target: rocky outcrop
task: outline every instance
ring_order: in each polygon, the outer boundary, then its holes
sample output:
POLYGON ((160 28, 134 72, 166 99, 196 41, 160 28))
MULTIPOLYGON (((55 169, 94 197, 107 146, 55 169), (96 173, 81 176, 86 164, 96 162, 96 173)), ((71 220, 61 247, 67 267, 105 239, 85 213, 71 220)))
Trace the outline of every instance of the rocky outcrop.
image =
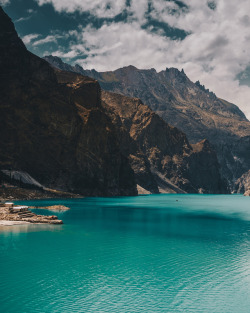
POLYGON ((59 212, 64 212, 70 210, 70 208, 63 205, 55 205, 51 206, 44 206, 40 207, 42 206, 35 207, 31 206, 33 207, 30 206, 30 209, 40 209, 52 211, 59 212))
POLYGON ((11 209, 3 207, 0 206, 0 221, 10 221, 17 222, 34 223, 59 224, 63 224, 63 220, 58 220, 58 217, 54 215, 50 216, 38 215, 25 208, 25 209, 18 210, 20 209, 11 209))
MULTIPOLYGON (((189 192, 192 193, 226 193, 227 189, 226 185, 222 180, 219 171, 219 166, 216 155, 207 140, 195 145, 190 145, 184 133, 176 128, 169 125, 146 105, 136 98, 131 98, 102 90, 101 95, 103 109, 109 117, 117 134, 121 152, 128 158, 131 166, 135 174, 135 178, 139 192, 148 193, 168 192, 181 193, 189 192)), ((81 78, 77 73, 56 70, 57 79, 59 83, 65 83, 69 86, 75 86, 81 78)))
MULTIPOLYGON (((131 98, 105 91, 102 91, 102 95, 103 105, 108 111, 114 124, 116 125, 121 123, 132 139, 132 146, 129 150, 122 152, 127 153, 136 176, 137 184, 147 190, 154 192, 146 184, 150 180, 145 176, 151 174, 153 177, 152 184, 157 185, 158 191, 164 192, 215 193, 226 193, 227 189, 226 185, 221 178, 216 154, 207 140, 204 140, 195 145, 190 145, 185 134, 176 128, 169 125, 140 100, 136 98, 131 98), (121 119, 112 118, 112 114, 118 115, 121 119), (137 155, 145 155, 144 160, 140 159, 137 155), (141 163, 147 166, 139 166, 141 163), (151 170, 146 172, 146 168, 151 170), (136 159, 137 163, 132 162, 136 159)), ((122 144, 124 139, 119 140, 122 144)), ((128 148, 131 144, 126 146, 128 148)))
POLYGON ((67 65, 58 58, 50 56, 44 58, 58 69, 63 67, 69 71, 76 72, 92 77, 98 80, 103 89, 128 96, 140 98, 146 104, 163 118, 167 122, 183 131, 191 143, 196 143, 206 138, 212 143, 216 151, 223 175, 227 180, 233 190, 235 181, 244 173, 250 169, 250 123, 237 106, 215 96, 215 94, 207 89, 198 82, 194 83, 187 77, 185 73, 174 68, 168 68, 163 71, 157 73, 155 69, 145 70, 138 69, 133 66, 124 67, 112 72, 98 72, 94 70, 85 70, 78 65, 74 66, 67 65))
POLYGON ((49 189, 43 190, 35 189, 31 189, 14 186, 10 186, 4 187, 0 186, 0 201, 4 201, 25 200, 39 199, 66 198, 81 198, 84 196, 73 193, 65 192, 49 189))
POLYGON ((133 171, 126 156, 121 152, 117 133, 110 118, 101 106, 100 89, 98 82, 90 78, 77 75, 72 83, 69 73, 61 74, 61 82, 58 81, 54 71, 45 61, 27 51, 21 40, 17 36, 13 23, 0 7, 0 135, 1 139, 0 152, 0 169, 5 170, 11 169, 28 173, 43 186, 55 189, 88 195, 133 195, 137 194, 133 171))
POLYGON ((244 194, 245 195, 250 195, 250 169, 249 171, 245 173, 236 181, 235 186, 235 192, 244 194))

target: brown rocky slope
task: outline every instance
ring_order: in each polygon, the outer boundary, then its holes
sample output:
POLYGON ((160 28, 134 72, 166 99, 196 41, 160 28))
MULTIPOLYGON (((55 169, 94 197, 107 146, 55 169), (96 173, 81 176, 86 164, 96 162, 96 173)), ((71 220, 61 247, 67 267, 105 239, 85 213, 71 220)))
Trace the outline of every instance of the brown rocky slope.
POLYGON ((216 155, 208 141, 204 140, 194 145, 189 144, 186 135, 176 128, 169 125, 146 105, 136 98, 131 98, 105 91, 102 91, 102 98, 104 107, 110 112, 110 117, 115 112, 120 118, 120 120, 112 119, 115 124, 121 123, 136 145, 133 149, 127 152, 137 179, 137 183, 145 189, 148 189, 144 182, 146 180, 142 177, 138 177, 144 170, 140 167, 141 161, 137 158, 140 151, 146 158, 146 162, 149 166, 159 191, 164 192, 164 191, 181 192, 181 190, 190 193, 195 193, 199 192, 206 193, 227 193, 226 185, 221 178, 219 171, 219 166, 216 155))
POLYGON ((191 143, 195 143, 206 138, 212 143, 217 153, 223 175, 234 190, 234 182, 244 173, 250 169, 250 123, 237 106, 217 97, 198 82, 194 83, 187 77, 185 73, 174 68, 167 69, 157 73, 155 69, 145 70, 141 70, 131 66, 121 68, 115 71, 105 72, 98 72, 94 70, 85 70, 78 65, 73 66, 63 63, 61 59, 52 56, 48 56, 44 58, 55 67, 70 71, 77 72, 97 79, 103 89, 128 96, 141 98, 140 99, 163 118, 167 122, 183 131, 191 143))
MULTIPOLYGON (((216 155, 210 145, 206 140, 194 145, 190 145, 184 133, 176 128, 169 125, 165 122, 146 105, 143 104, 139 99, 126 97, 118 94, 102 91, 101 99, 103 108, 109 116, 118 135, 121 150, 123 155, 127 156, 134 171, 137 184, 152 193, 165 192, 184 192, 195 193, 199 192, 208 193, 226 193, 227 189, 226 185, 221 178, 219 171, 219 166, 216 155)), ((70 85, 75 85, 80 78, 78 74, 58 70, 54 70, 57 76, 58 82, 70 85)))
POLYGON ((248 172, 244 174, 236 181, 235 188, 235 192, 242 193, 249 196, 250 194, 250 169, 248 172))

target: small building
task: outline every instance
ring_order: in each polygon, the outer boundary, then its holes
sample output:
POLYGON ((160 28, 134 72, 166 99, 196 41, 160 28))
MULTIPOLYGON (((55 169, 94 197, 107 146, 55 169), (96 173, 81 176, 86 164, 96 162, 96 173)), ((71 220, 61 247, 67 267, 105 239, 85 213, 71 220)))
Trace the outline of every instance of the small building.
POLYGON ((20 212, 24 212, 28 210, 28 206, 16 206, 12 207, 11 211, 14 213, 20 212))
POLYGON ((6 207, 10 209, 13 208, 14 204, 15 203, 9 202, 7 202, 3 205, 6 207))

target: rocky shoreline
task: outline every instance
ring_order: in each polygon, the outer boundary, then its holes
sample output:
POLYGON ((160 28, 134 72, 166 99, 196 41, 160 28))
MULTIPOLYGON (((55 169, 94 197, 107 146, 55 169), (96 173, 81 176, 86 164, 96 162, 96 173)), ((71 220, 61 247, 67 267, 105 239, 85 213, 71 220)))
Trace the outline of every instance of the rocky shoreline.
POLYGON ((0 206, 0 225, 8 226, 13 225, 17 225, 30 223, 43 224, 43 223, 50 224, 63 224, 63 220, 58 220, 58 217, 54 215, 49 216, 39 215, 32 212, 25 206, 15 206, 11 203, 7 203, 0 206))
POLYGON ((39 206, 31 206, 28 208, 33 209, 40 209, 53 211, 58 212, 64 212, 70 210, 70 208, 63 205, 55 205, 51 206, 47 206, 43 207, 39 206))
POLYGON ((66 192, 59 191, 50 189, 42 190, 24 188, 13 186, 14 187, 4 188, 0 188, 0 201, 4 202, 5 201, 26 200, 37 200, 41 199, 72 198, 80 198, 84 197, 82 195, 66 192))
POLYGON ((248 190, 244 193, 244 196, 250 196, 250 189, 248 190))

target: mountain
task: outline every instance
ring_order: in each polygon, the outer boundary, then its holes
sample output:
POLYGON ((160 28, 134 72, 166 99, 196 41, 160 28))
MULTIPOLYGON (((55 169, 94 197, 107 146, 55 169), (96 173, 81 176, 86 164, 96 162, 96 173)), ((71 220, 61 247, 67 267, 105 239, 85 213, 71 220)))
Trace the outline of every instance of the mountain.
POLYGON ((137 195, 134 173, 127 158, 120 151, 118 135, 109 117, 101 106, 100 87, 96 80, 78 75, 74 84, 59 84, 53 69, 46 62, 28 51, 16 33, 13 23, 0 6, 0 135, 1 139, 0 152, 0 166, 2 170, 11 169, 26 172, 42 185, 51 188, 87 195, 137 195))
POLYGON ((204 140, 195 145, 190 144, 185 134, 176 128, 169 125, 140 100, 113 93, 101 91, 99 83, 92 78, 68 71, 53 68, 44 60, 30 53, 17 35, 13 23, 0 7, 0 135, 2 139, 0 149, 0 169, 2 173, 18 173, 19 177, 28 177, 30 181, 47 188, 93 196, 132 195, 137 194, 136 186, 146 192, 186 192, 223 193, 227 192, 227 186, 221 178, 217 158, 208 141, 204 140))
POLYGON ((185 73, 174 68, 167 69, 158 73, 155 69, 141 70, 133 66, 124 67, 115 71, 103 72, 98 72, 94 70, 85 70, 78 65, 72 66, 64 63, 59 57, 47 56, 44 58, 54 67, 83 74, 97 79, 103 89, 124 95, 139 98, 154 111, 158 114, 168 123, 180 129, 187 135, 188 139, 191 143, 196 143, 206 138, 211 142, 217 154, 221 168, 222 174, 230 185, 232 190, 234 189, 234 182, 241 176, 250 169, 250 123, 247 119, 242 111, 235 105, 217 97, 198 82, 194 83, 187 77, 185 73))
MULTIPOLYGON (((121 152, 128 159, 135 175, 135 180, 139 189, 149 193, 170 192, 183 193, 187 192, 192 193, 227 193, 227 186, 221 178, 219 171, 219 166, 216 155, 208 142, 204 141, 196 145, 190 145, 184 133, 174 127, 170 126, 147 106, 142 103, 139 99, 132 98, 109 92, 101 91, 101 104, 106 113, 109 117, 117 134, 121 152)), ((79 74, 54 69, 58 82, 67 86, 76 85, 80 78, 79 74)))
POLYGON ((150 164, 150 170, 160 192, 171 192, 206 193, 226 193, 227 189, 226 185, 221 178, 219 170, 219 166, 216 154, 207 140, 191 145, 188 140, 185 134, 178 129, 169 125, 158 115, 136 98, 132 98, 105 91, 102 91, 102 98, 104 107, 110 111, 110 115, 113 121, 117 125, 121 125, 129 134, 136 146, 126 144, 122 137, 121 142, 121 149, 133 147, 127 153, 135 173, 138 184, 146 190, 150 190, 147 185, 149 181, 144 175, 145 172, 141 165, 138 155, 142 153, 146 159, 146 164, 150 164), (115 114, 119 116, 119 121, 111 116, 115 114))
POLYGON ((236 181, 235 188, 235 192, 242 193, 246 195, 250 195, 250 170, 244 174, 236 181))

